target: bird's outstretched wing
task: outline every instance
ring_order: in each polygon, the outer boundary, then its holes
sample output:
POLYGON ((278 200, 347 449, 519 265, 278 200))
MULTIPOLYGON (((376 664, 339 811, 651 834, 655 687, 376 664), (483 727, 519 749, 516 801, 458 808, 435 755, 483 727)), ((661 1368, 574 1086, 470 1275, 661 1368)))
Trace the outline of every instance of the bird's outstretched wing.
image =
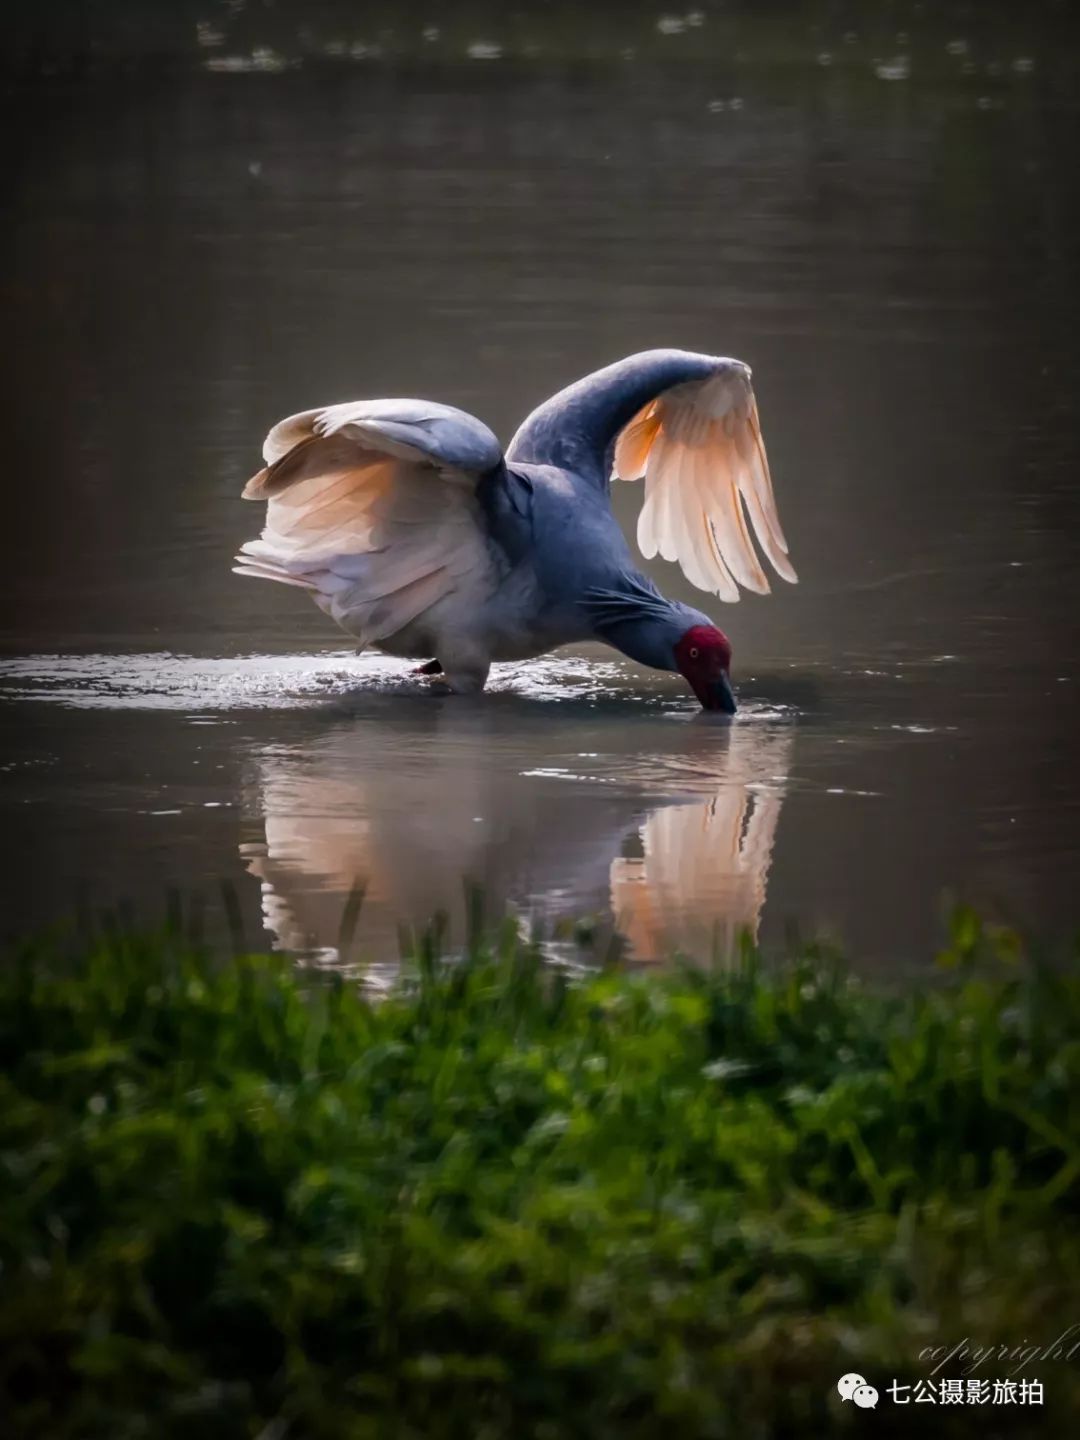
POLYGON ((613 480, 645 479, 645 496, 636 531, 641 554, 677 561, 691 583, 728 601, 739 600, 739 586, 758 593, 769 593, 769 582, 751 538, 751 531, 775 571, 788 582, 797 581, 777 511, 749 368, 737 360, 716 359, 710 374, 668 387, 648 401, 619 433, 614 450, 613 480))
POLYGON ((502 452, 496 437, 477 419, 451 407, 415 400, 373 400, 335 405, 290 416, 270 429, 262 451, 267 464, 244 488, 244 499, 269 502, 262 536, 240 547, 235 572, 300 587, 365 645, 393 636, 439 601, 490 585, 494 564, 475 494, 478 479, 501 464, 502 452))

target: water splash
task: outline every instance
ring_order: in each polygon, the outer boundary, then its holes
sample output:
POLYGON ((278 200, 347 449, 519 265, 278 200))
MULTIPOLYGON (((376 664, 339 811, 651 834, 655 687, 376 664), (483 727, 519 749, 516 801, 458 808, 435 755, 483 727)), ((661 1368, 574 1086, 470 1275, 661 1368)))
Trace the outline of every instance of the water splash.
MULTIPOLYGON (((375 655, 359 657, 352 651, 302 655, 255 655, 221 658, 161 653, 134 654, 38 655, 0 660, 0 693, 16 699, 49 702, 73 708, 206 711, 305 708, 358 696, 381 693, 434 698, 441 687, 412 675, 412 663, 375 655)), ((601 662, 578 656, 560 656, 497 666, 487 687, 490 694, 509 693, 539 701, 589 700, 624 692, 633 684, 624 667, 615 662, 601 662)), ((654 691, 652 701, 668 697, 654 691)))

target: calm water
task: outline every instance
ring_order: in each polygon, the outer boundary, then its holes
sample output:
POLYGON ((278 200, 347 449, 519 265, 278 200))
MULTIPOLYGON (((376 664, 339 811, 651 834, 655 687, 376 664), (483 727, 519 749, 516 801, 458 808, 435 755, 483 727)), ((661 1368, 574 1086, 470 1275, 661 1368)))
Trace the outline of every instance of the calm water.
MULTIPOLYGON (((237 887, 248 935, 336 962, 392 965, 400 928, 445 908, 462 927, 464 876, 522 917, 554 925, 561 954, 577 954, 570 916, 620 932, 637 958, 725 945, 745 925, 776 942, 789 924, 839 937, 871 966, 925 961, 949 894, 1055 933, 1080 919, 1080 631, 1076 572, 1080 556, 1080 42, 1067 7, 883 7, 857 6, 630 8, 617 29, 550 8, 543 25, 478 4, 450 25, 418 6, 254 9, 205 1, 139 20, 136 6, 62 6, 26 22, 5 64, 5 166, 14 191, 0 245, 7 380, 2 393, 9 517, 0 677, 7 930, 92 902, 161 915, 169 886, 217 897, 221 879, 237 887), (304 597, 229 574, 232 550, 257 529, 257 511, 237 500, 269 423, 293 409, 354 396, 417 393, 471 408, 507 438, 524 411, 559 385, 623 353, 662 344, 740 355, 753 365, 780 506, 802 584, 713 611, 733 639, 742 710, 731 727, 700 716, 677 678, 650 675, 597 648, 499 669, 482 701, 440 697, 379 656, 359 657, 304 597), (336 955, 347 894, 357 884, 367 895, 351 945, 336 955)), ((652 572, 669 593, 695 598, 673 566, 652 572)), ((617 498, 630 524, 638 497, 627 485, 617 498)))

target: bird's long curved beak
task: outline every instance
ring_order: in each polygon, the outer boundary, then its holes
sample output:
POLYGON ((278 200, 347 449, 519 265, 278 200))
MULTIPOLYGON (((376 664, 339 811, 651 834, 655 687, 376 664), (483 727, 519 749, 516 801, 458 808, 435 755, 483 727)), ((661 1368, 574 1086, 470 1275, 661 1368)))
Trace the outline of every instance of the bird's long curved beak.
POLYGON ((728 674, 725 670, 716 681, 710 683, 707 693, 708 697, 704 707, 709 710, 721 711, 729 715, 735 714, 737 710, 737 701, 728 674))

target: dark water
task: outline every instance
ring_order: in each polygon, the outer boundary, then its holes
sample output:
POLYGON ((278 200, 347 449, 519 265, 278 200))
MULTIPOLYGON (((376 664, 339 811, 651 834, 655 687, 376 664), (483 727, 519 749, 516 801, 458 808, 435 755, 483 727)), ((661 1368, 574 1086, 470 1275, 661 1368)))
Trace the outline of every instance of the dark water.
MULTIPOLYGON (((789 922, 840 937, 869 963, 896 965, 927 957, 948 894, 1052 933, 1077 922, 1080 844, 1078 561, 1080 557, 1080 30, 1068 6, 635 6, 576 17, 570 8, 421 7, 192 5, 57 5, 15 27, 4 79, 7 222, 0 240, 6 379, 1 400, 8 507, 2 689, 6 929, 69 911, 80 895, 161 914, 166 890, 236 885, 249 932, 332 959, 351 886, 368 892, 349 957, 392 958, 400 925, 448 908, 461 928, 463 875, 529 922, 585 915, 620 930, 638 957, 725 944, 744 925, 775 941, 789 922), (665 344, 741 356, 753 365, 781 510, 802 584, 713 612, 732 637, 743 710, 729 729, 701 719, 676 677, 651 676, 596 648, 499 670, 482 701, 434 697, 378 656, 359 658, 303 596, 231 576, 229 556, 258 520, 237 498, 269 423, 298 407, 357 396, 415 393, 466 406, 508 437, 524 410, 565 382, 625 352, 665 344)), ((676 569, 660 564, 655 577, 668 592, 694 599, 676 569)), ((629 523, 638 497, 627 485, 617 498, 629 523)))

